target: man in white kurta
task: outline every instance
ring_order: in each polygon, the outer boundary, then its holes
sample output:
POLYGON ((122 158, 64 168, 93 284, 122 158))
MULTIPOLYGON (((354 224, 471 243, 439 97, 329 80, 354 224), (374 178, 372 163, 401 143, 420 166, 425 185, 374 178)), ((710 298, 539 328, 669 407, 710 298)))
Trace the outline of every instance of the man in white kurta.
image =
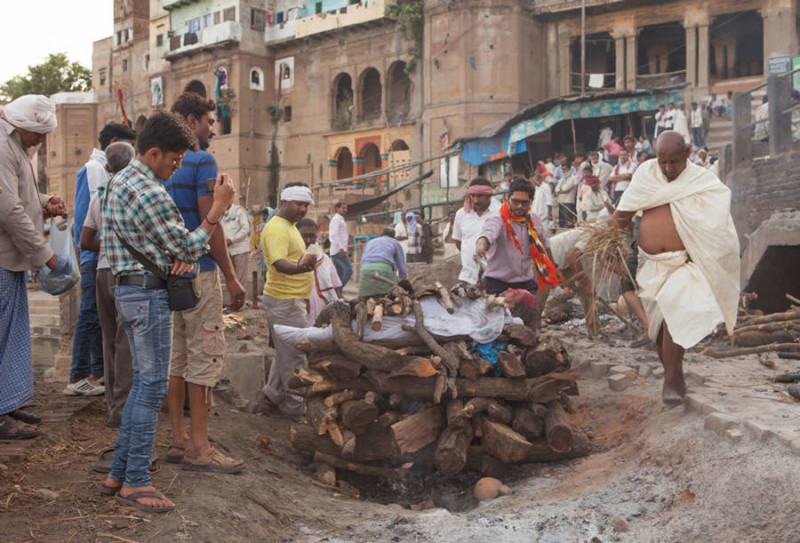
POLYGON ((730 334, 735 324, 740 286, 740 264, 738 239, 730 212, 730 191, 714 174, 689 162, 690 149, 680 134, 670 130, 659 137, 656 148, 657 159, 644 162, 637 170, 629 187, 624 193, 614 216, 616 227, 625 228, 637 211, 643 211, 639 229, 639 265, 637 280, 649 324, 648 335, 656 344, 665 372, 663 399, 668 404, 681 403, 686 390, 682 368, 683 353, 713 331, 719 323, 724 322, 730 334))

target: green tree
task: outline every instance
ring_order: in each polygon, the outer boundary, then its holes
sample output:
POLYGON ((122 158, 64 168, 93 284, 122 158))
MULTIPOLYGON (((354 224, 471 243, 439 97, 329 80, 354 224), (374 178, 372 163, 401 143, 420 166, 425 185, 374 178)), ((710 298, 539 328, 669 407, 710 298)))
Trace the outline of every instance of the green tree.
POLYGON ((49 54, 44 63, 28 67, 28 73, 23 76, 16 76, 0 85, 0 99, 10 101, 27 94, 40 94, 49 96, 62 91, 87 91, 91 89, 91 71, 77 62, 69 62, 66 53, 49 54))

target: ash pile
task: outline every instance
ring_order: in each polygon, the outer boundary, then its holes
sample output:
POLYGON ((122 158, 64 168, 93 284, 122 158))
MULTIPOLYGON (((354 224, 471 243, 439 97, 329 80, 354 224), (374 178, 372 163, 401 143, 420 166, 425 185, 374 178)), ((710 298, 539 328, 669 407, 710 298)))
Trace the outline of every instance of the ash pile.
POLYGON ((574 410, 570 397, 578 394, 577 373, 570 371, 570 357, 558 339, 537 332, 535 325, 535 298, 526 293, 507 293, 505 298, 486 295, 480 288, 458 286, 450 291, 439 283, 414 288, 408 281, 392 286, 385 298, 347 303, 342 301, 329 304, 317 320, 317 327, 305 329, 276 326, 276 333, 308 355, 308 368, 298 368, 289 384, 290 392, 305 398, 308 411, 304 422, 291 424, 290 441, 296 449, 313 453, 318 475, 321 482, 335 485, 337 469, 391 479, 408 480, 435 472, 448 477, 468 470, 495 477, 504 475, 512 464, 554 461, 586 455, 590 449, 584 436, 571 425, 567 413, 574 410), (511 314, 522 315, 531 326, 511 314))

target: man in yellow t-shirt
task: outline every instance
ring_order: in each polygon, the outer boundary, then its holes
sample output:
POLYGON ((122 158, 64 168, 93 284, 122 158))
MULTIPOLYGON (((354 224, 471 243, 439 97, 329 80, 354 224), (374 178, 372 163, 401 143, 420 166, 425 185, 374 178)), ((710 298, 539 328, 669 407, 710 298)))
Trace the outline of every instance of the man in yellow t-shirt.
POLYGON ((304 355, 277 337, 273 330, 275 324, 304 328, 307 324, 308 302, 312 291, 314 262, 299 263, 306 248, 305 243, 294 224, 304 217, 313 200, 311 191, 304 183, 289 184, 281 194, 280 208, 273 219, 266 224, 261 234, 261 242, 264 260, 267 267, 267 280, 262 299, 271 338, 274 345, 275 355, 271 365, 268 380, 263 392, 268 400, 278 406, 283 413, 289 416, 300 416, 304 414, 306 407, 302 398, 288 393, 286 385, 295 368, 303 364, 305 360, 304 355))

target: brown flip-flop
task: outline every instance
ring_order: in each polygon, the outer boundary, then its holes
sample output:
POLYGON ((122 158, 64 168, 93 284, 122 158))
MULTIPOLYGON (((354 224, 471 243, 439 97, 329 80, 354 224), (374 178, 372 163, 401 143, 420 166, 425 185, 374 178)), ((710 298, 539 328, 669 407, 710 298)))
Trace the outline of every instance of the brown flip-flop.
POLYGON ((41 431, 37 427, 17 422, 11 417, 7 415, 0 416, 0 440, 17 440, 33 438, 40 435, 41 431))

